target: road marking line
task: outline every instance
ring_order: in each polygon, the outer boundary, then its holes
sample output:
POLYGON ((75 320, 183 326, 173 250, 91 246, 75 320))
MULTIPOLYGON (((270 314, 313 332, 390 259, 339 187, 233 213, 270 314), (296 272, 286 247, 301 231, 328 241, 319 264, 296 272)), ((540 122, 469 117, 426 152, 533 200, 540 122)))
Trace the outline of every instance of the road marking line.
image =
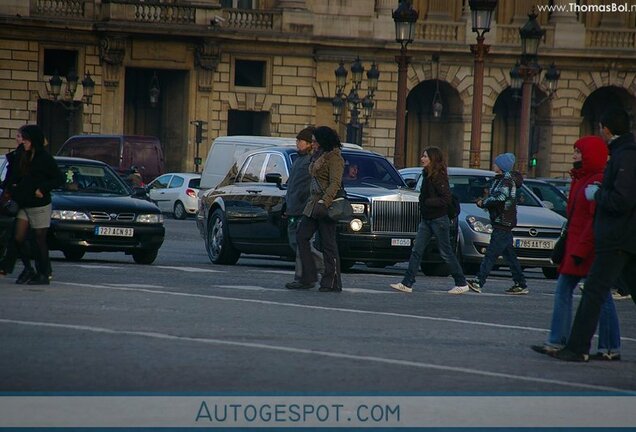
POLYGON ((66 264, 70 266, 75 266, 83 268, 92 269, 116 269, 121 268, 121 266, 101 265, 81 264, 66 264))
POLYGON ((615 392, 634 395, 636 392, 619 388, 540 378, 481 370, 469 368, 448 366, 422 362, 387 358, 308 349, 258 343, 241 342, 207 338, 197 338, 171 335, 163 333, 122 330, 116 330, 107 328, 79 325, 52 323, 4 319, 0 319, 0 323, 23 325, 27 326, 56 328, 110 334, 135 336, 183 342, 183 341, 214 345, 219 345, 270 350, 296 354, 316 355, 334 358, 402 366, 462 373, 466 374, 490 377, 510 379, 521 381, 554 385, 590 390, 615 392))
POLYGON ((234 289, 252 291, 273 291, 274 289, 259 286, 239 285, 213 285, 214 287, 230 289, 234 289))
POLYGON ((226 271, 220 270, 207 269, 192 267, 169 266, 158 265, 154 265, 153 268, 159 268, 173 270, 177 270, 186 272, 199 273, 213 273, 224 272, 226 271))
MULTIPOLYGON (((548 333, 548 329, 514 325, 502 324, 447 318, 418 315, 366 310, 299 304, 256 299, 236 298, 213 295, 188 293, 138 288, 116 287, 101 285, 88 285, 79 283, 63 282, 55 282, 62 285, 67 285, 78 286, 86 288, 109 289, 157 294, 200 298, 261 304, 279 306, 309 309, 370 315, 374 315, 401 318, 407 318, 432 321, 483 326, 489 327, 548 333)), ((621 336, 621 341, 627 341, 636 342, 636 338, 625 337, 621 336)), ((268 289, 271 291, 280 291, 276 289, 268 289)))
POLYGON ((120 287, 141 288, 163 288, 163 286, 147 284, 120 284, 110 283, 106 283, 103 285, 115 287, 117 288, 120 287))
POLYGON ((249 270, 251 271, 255 271, 259 273, 269 273, 278 274, 291 275, 296 273, 294 271, 280 270, 249 270))

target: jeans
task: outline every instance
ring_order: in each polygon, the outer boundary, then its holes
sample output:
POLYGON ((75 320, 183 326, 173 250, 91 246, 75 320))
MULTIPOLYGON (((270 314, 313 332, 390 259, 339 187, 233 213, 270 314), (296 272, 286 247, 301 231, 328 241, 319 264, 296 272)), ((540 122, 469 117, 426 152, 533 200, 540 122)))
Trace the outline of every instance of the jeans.
MULTIPOLYGON (((296 256, 295 267, 295 272, 294 281, 300 281, 302 274, 302 266, 298 250, 297 233, 302 216, 288 216, 288 242, 290 246, 294 251, 296 256)), ((318 272, 322 272, 324 268, 323 256, 322 252, 317 249, 316 246, 320 247, 319 244, 320 241, 318 233, 316 233, 313 240, 310 243, 311 252, 313 256, 318 272)))
POLYGON ((417 273, 421 263, 423 252, 434 234, 436 237, 440 254, 445 263, 448 265, 456 286, 466 286, 466 280, 461 267, 453 251, 450 242, 450 221, 446 215, 439 218, 430 220, 424 219, 420 221, 410 256, 408 268, 401 283, 411 288, 415 282, 417 273))
POLYGON ((526 281, 521 267, 516 256, 513 246, 513 235, 511 231, 506 230, 494 227, 486 253, 479 270, 478 279, 481 286, 485 284, 486 280, 500 255, 507 262, 512 274, 513 281, 522 287, 526 287, 526 281))
MULTIPOLYGON (((572 322, 572 305, 573 293, 582 277, 564 274, 560 274, 558 279, 554 296, 554 304, 549 337, 546 344, 558 348, 564 347, 570 334, 572 322)), ((619 323, 614 301, 608 291, 603 304, 600 315, 598 334, 599 334, 598 347, 598 352, 620 352, 621 345, 619 323)))
POLYGON ((604 301, 620 276, 629 287, 632 295, 636 294, 636 255, 623 251, 618 250, 614 251, 596 251, 596 255, 585 284, 585 288, 575 317, 570 336, 565 348, 577 354, 588 354, 590 349, 591 341, 598 323, 604 301))

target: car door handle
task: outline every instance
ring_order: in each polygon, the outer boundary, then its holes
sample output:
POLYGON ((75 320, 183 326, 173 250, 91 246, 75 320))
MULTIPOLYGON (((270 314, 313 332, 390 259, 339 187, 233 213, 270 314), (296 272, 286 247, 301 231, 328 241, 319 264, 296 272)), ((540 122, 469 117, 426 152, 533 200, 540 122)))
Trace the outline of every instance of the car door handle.
POLYGON ((253 190, 247 189, 246 191, 249 193, 256 194, 260 193, 263 191, 261 190, 253 190))

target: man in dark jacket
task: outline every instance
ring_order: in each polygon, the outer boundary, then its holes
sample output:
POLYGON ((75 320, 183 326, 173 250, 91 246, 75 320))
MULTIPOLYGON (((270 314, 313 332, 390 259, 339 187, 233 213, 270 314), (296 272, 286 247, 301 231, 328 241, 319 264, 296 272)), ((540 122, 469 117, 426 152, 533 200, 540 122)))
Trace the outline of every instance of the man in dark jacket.
POLYGON ((585 193, 586 199, 596 201, 596 210, 594 222, 595 256, 575 318, 567 344, 563 349, 549 354, 559 360, 583 362, 588 360, 591 341, 598 324, 600 311, 604 298, 620 277, 628 284, 633 298, 636 298, 636 193, 636 145, 633 135, 630 131, 630 118, 625 110, 618 108, 611 108, 602 115, 600 123, 602 134, 608 144, 610 159, 606 167, 601 185, 595 184, 587 186, 585 193))
POLYGON ((467 280, 470 289, 476 292, 480 292, 499 256, 503 256, 511 270, 514 282, 513 286, 506 290, 505 293, 516 295, 528 293, 525 277, 514 250, 512 229, 517 225, 516 191, 522 185, 523 179, 520 173, 513 171, 515 156, 511 153, 504 153, 496 157, 493 166, 496 175, 489 192, 488 198, 477 200, 477 206, 488 210, 493 229, 487 250, 476 279, 467 280))
MULTIPOLYGON (((302 274, 300 259, 297 249, 297 242, 296 235, 303 212, 309 198, 311 177, 309 171, 309 165, 311 160, 313 129, 312 127, 308 127, 299 132, 296 138, 296 144, 298 152, 298 156, 292 165, 287 183, 286 204, 286 208, 285 213, 287 217, 288 225, 288 239, 290 247, 296 252, 296 264, 294 281, 286 284, 287 289, 300 289, 303 285, 299 282, 302 274)), ((320 271, 323 267, 323 260, 322 253, 312 247, 312 252, 316 266, 320 271)))

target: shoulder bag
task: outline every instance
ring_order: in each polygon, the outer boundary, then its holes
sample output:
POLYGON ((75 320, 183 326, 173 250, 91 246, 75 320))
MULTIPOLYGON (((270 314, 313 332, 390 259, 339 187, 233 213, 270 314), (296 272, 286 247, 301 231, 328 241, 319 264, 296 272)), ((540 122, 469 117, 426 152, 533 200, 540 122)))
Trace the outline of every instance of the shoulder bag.
MULTIPOLYGON (((350 202, 347 197, 346 192, 342 183, 332 203, 327 209, 327 214, 328 218, 334 221, 337 221, 351 217, 353 214, 353 210, 350 202)), ((321 190, 324 195, 324 190, 318 181, 316 179, 316 182, 321 190)))

